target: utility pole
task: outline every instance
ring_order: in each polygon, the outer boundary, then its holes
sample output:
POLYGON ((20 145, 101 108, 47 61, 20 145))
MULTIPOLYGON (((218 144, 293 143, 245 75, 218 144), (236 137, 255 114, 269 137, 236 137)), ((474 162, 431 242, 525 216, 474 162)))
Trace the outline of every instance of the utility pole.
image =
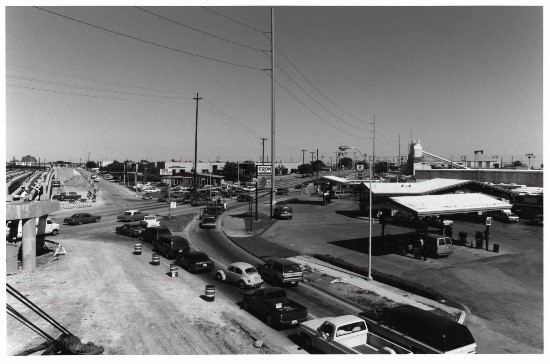
POLYGON ((307 150, 301 150, 303 154, 303 160, 302 164, 305 164, 305 151, 307 150))
MULTIPOLYGON (((316 153, 316 160, 318 163, 319 159, 319 156, 318 147, 316 150, 317 155, 316 153)), ((319 163, 316 164, 317 174, 317 179, 319 175, 319 163)))
POLYGON ((333 170, 333 157, 332 156, 330 157, 331 161, 331 170, 333 170))
POLYGON ((265 151, 264 152, 265 145, 265 141, 268 139, 266 138, 261 138, 262 142, 262 166, 264 163, 264 159, 265 151))
POLYGON ((474 150, 475 156, 476 165, 477 173, 477 181, 479 181, 479 159, 478 154, 483 154, 483 150, 476 150, 475 152, 474 150))
MULTIPOLYGON (((398 157, 398 161, 400 164, 401 167, 400 159, 401 161, 400 146, 401 148, 400 133, 399 135, 399 141, 398 154, 399 152, 398 157)), ((400 173, 400 168, 399 171, 400 173)))
POLYGON ((535 158, 535 156, 531 153, 526 154, 527 158, 528 156, 529 162, 529 169, 531 166, 531 161, 530 163, 531 158, 535 158))
POLYGON ((274 19, 274 12, 272 7, 271 9, 271 71, 271 102, 272 106, 271 129, 272 136, 271 141, 271 180, 270 203, 270 219, 274 218, 273 217, 273 203, 275 172, 274 160, 275 156, 275 90, 274 84, 275 76, 275 56, 274 52, 275 48, 275 42, 274 19))
POLYGON ((195 140, 195 144, 194 165, 193 186, 193 191, 196 191, 197 170, 197 151, 198 131, 198 101, 202 99, 203 98, 199 98, 199 94, 197 92, 197 96, 192 99, 196 100, 196 121, 195 140))
POLYGON ((313 152, 309 152, 311 153, 311 163, 313 163, 313 157, 315 153, 316 152, 311 151, 313 152))

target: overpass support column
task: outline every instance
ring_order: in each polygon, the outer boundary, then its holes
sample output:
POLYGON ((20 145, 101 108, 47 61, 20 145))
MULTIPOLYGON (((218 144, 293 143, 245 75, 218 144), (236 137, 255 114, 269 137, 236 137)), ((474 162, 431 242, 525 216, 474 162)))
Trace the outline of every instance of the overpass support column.
POLYGON ((34 217, 29 219, 22 219, 22 264, 23 270, 32 270, 36 268, 36 221, 34 217))
POLYGON ((46 232, 47 224, 47 219, 48 215, 44 215, 39 217, 38 221, 36 237, 37 243, 37 250, 43 250, 45 246, 45 242, 44 241, 46 232))

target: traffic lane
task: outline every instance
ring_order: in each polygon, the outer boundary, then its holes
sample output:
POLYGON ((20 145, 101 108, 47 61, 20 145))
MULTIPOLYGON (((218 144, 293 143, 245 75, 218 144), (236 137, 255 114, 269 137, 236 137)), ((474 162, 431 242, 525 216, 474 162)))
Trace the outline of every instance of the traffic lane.
MULTIPOLYGON (((243 261, 256 266, 264 261, 251 255, 232 243, 222 232, 215 230, 197 228, 199 220, 197 219, 189 225, 187 231, 189 243, 195 248, 204 252, 211 258, 221 265, 226 266, 231 263, 239 261, 243 261)), ((359 313, 361 310, 302 283, 297 287, 284 287, 290 298, 307 306, 310 314, 315 317, 338 316, 351 313, 359 313)), ((263 285, 269 287, 269 283, 265 282, 263 285)))

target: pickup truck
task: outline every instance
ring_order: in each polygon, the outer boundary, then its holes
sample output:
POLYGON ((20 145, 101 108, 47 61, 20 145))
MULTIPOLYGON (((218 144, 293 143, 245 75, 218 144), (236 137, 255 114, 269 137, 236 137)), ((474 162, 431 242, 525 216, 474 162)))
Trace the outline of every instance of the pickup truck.
POLYGON ((307 320, 308 312, 306 307, 288 298, 284 289, 278 288, 263 288, 250 293, 246 293, 243 298, 243 308, 247 311, 255 314, 266 321, 269 326, 277 328, 284 326, 295 325, 307 320))
POLYGON ((345 316, 320 318, 301 323, 299 327, 298 332, 304 344, 306 350, 316 349, 326 354, 405 354, 409 354, 413 352, 392 342, 374 334, 370 333, 364 320, 356 316, 350 315, 345 316))
POLYGON ((216 215, 208 214, 209 213, 204 213, 202 217, 202 220, 200 224, 198 225, 202 228, 215 228, 216 226, 216 215))

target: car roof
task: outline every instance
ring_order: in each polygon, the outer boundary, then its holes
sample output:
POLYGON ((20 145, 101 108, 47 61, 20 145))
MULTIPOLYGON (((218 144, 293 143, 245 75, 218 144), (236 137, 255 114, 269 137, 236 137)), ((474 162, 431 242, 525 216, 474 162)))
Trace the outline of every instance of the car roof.
POLYGON ((131 209, 133 210, 127 210, 123 212, 139 212, 139 210, 135 209, 131 209))
POLYGON ((230 266, 234 266, 243 270, 248 268, 253 267, 251 264, 244 262, 234 262, 236 263, 231 263, 230 266))
POLYGON ((401 305, 403 306, 398 306, 388 309, 387 312, 392 312, 397 314, 404 319, 409 319, 417 321, 422 321, 424 326, 428 329, 432 331, 446 331, 450 328, 456 326, 464 326, 450 319, 444 317, 421 309, 413 306, 407 305, 401 305))
POLYGON ((299 264, 285 258, 275 258, 273 259, 269 259, 272 261, 278 262, 282 264, 299 264))

